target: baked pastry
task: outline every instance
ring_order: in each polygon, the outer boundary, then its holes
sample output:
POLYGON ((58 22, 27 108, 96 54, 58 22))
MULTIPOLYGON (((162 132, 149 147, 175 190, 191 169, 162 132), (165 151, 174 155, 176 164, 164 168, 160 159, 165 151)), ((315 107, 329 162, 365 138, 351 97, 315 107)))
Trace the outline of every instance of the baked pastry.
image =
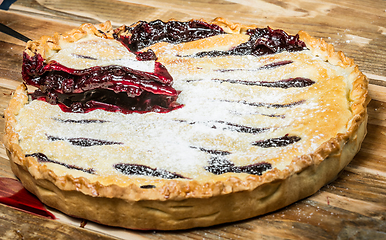
POLYGON ((353 62, 321 39, 315 39, 301 31, 296 35, 290 35, 283 31, 230 23, 220 17, 212 21, 194 20, 188 22, 170 21, 139 22, 135 24, 114 29, 109 22, 95 26, 86 24, 70 32, 29 42, 24 53, 23 78, 25 83, 39 89, 29 94, 25 84, 18 87, 5 113, 6 123, 5 142, 14 172, 26 188, 37 196, 42 202, 67 214, 109 225, 135 229, 151 229, 170 230, 209 226, 253 217, 279 209, 314 193, 331 180, 347 165, 358 151, 366 133, 367 111, 367 79, 353 62))

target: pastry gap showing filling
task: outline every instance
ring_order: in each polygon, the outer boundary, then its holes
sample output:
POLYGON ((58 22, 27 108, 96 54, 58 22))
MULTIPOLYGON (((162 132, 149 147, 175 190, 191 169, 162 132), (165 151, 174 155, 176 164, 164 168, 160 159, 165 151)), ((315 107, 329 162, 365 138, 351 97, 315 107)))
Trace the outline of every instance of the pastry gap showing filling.
POLYGON ((258 71, 263 70, 272 69, 287 65, 291 64, 294 62, 291 60, 285 60, 283 61, 275 62, 268 64, 265 65, 255 69, 245 69, 241 68, 227 69, 221 69, 215 70, 213 71, 224 72, 243 71, 258 71))
POLYGON ((26 154, 25 157, 35 157, 38 161, 39 162, 46 162, 51 163, 58 164, 67 168, 70 169, 82 171, 91 174, 95 174, 95 169, 91 168, 86 169, 75 165, 72 165, 57 161, 49 159, 45 154, 41 153, 33 153, 31 154, 26 154))
POLYGON ((83 124, 100 123, 105 123, 110 121, 99 119, 83 119, 79 120, 71 119, 52 118, 52 120, 63 123, 74 123, 83 124))
POLYGON ((299 77, 295 77, 297 78, 290 78, 272 82, 262 81, 245 81, 241 80, 225 79, 211 79, 214 81, 222 83, 225 82, 233 84, 238 84, 252 86, 272 87, 273 88, 285 88, 283 89, 290 88, 301 88, 310 86, 316 83, 312 80, 307 78, 299 77))
POLYGON ((47 139, 50 141, 66 141, 72 144, 72 145, 84 147, 98 146, 105 145, 121 145, 124 143, 120 142, 110 141, 97 139, 85 138, 84 137, 78 138, 67 138, 57 137, 49 135, 47 135, 47 139))
POLYGON ((306 102, 306 100, 301 100, 294 102, 286 104, 267 103, 261 102, 255 103, 253 102, 241 101, 221 100, 221 101, 228 102, 232 103, 233 102, 234 102, 251 106, 258 107, 276 108, 288 108, 296 106, 302 104, 306 102))
POLYGON ((289 134, 285 134, 287 135, 281 137, 268 139, 264 140, 257 141, 252 143, 252 145, 257 146, 264 148, 279 147, 283 147, 292 144, 301 140, 302 139, 298 136, 290 136, 289 134))
MULTIPOLYGON (((225 158, 231 154, 231 152, 225 151, 208 149, 202 148, 198 148, 199 150, 210 154, 209 166, 204 166, 205 170, 216 175, 219 175, 230 172, 237 173, 244 173, 256 175, 260 175, 264 172, 272 168, 272 164, 265 162, 261 162, 248 165, 244 166, 235 166, 235 164, 225 158)), ((193 149, 197 147, 192 146, 193 149)))
POLYGON ((112 165, 115 169, 123 174, 128 175, 129 175, 152 176, 167 179, 177 179, 175 178, 189 179, 179 174, 170 172, 166 170, 162 169, 153 168, 143 165, 135 164, 123 163, 119 163, 117 164, 112 165))
POLYGON ((204 122, 194 121, 189 122, 185 120, 175 120, 175 121, 188 124, 191 125, 199 124, 208 126, 213 129, 218 129, 234 131, 241 133, 258 134, 273 129, 268 127, 262 128, 256 128, 248 126, 232 123, 219 120, 217 121, 208 121, 204 122))

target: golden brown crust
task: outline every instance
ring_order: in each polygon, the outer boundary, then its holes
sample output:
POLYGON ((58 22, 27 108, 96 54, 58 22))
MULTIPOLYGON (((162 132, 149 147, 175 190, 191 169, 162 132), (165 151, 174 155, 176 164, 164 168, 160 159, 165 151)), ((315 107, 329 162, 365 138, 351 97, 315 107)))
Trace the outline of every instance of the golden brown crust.
POLYGON ((110 20, 105 22, 98 25, 93 25, 88 23, 82 24, 79 28, 75 29, 63 34, 56 33, 52 36, 42 36, 40 39, 27 42, 26 49, 26 53, 31 56, 32 56, 38 53, 45 59, 49 58, 52 54, 60 50, 60 41, 72 42, 76 41, 90 34, 94 35, 98 37, 109 39, 113 39, 112 32, 111 33, 112 27, 110 20))
MULTIPOLYGON (((335 52, 333 47, 322 40, 313 38, 301 31, 300 38, 314 54, 335 66, 352 69, 348 82, 352 84, 350 95, 352 117, 347 124, 346 131, 324 143, 313 153, 297 157, 283 170, 274 169, 266 172, 261 176, 250 175, 242 179, 235 176, 229 177, 226 173, 215 181, 177 180, 155 180, 151 183, 161 187, 149 189, 142 189, 135 183, 125 184, 112 183, 106 186, 97 181, 90 181, 86 177, 60 176, 46 166, 38 163, 34 157, 25 157, 19 143, 19 137, 17 131, 17 117, 21 108, 28 102, 26 86, 22 85, 18 87, 5 113, 6 127, 5 143, 15 175, 19 177, 27 189, 37 195, 45 204, 57 208, 66 213, 110 225, 139 229, 160 229, 164 230, 181 229, 211 225, 248 218, 278 209, 312 194, 334 178, 351 160, 357 152, 366 133, 367 112, 366 107, 369 100, 367 94, 368 81, 351 59, 340 52, 335 52), (78 206, 78 202, 87 203, 102 212, 82 211, 83 207, 78 206), (117 211, 128 213, 118 219, 114 216, 117 211), (116 211, 102 210, 121 206, 116 211), (251 198, 255 201, 245 200, 251 198)), ((42 37, 39 41, 29 42, 27 46, 29 54, 37 52, 44 56, 61 48, 57 44, 60 40, 75 41, 91 31, 94 35, 101 34, 96 28, 87 24, 64 35, 57 34, 52 37, 42 37)), ((217 24, 229 33, 244 33, 248 28, 255 27, 230 23, 220 17, 211 22, 217 24)), ((99 27, 105 32, 111 32, 111 26, 107 23, 99 27)))

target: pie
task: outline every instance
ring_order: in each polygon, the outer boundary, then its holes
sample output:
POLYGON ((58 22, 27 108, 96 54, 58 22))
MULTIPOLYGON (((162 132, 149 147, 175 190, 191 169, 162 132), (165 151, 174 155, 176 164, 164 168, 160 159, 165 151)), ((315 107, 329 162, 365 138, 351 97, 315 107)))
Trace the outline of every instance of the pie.
POLYGON ((368 95, 368 81, 352 60, 321 39, 316 39, 301 31, 293 36, 282 30, 231 23, 220 17, 212 21, 198 20, 186 21, 140 21, 132 25, 113 28, 110 22, 97 25, 85 24, 67 33, 44 36, 37 40, 28 42, 24 52, 22 74, 24 83, 17 88, 5 113, 6 123, 5 143, 14 173, 28 190, 34 194, 44 203, 69 215, 109 225, 133 229, 148 229, 171 230, 210 226, 250 218, 277 210, 313 194, 337 176, 359 150, 366 133, 368 95))

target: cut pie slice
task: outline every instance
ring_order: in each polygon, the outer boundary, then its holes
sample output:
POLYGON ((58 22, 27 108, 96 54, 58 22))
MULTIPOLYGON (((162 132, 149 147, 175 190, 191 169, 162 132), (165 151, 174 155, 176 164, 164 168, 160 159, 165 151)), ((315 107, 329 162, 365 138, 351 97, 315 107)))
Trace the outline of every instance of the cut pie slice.
POLYGON ((202 20, 141 22, 113 29, 109 22, 95 26, 86 24, 70 32, 29 42, 24 54, 23 73, 24 84, 18 87, 5 113, 6 123, 5 142, 14 172, 26 188, 37 196, 42 202, 67 214, 108 225, 136 229, 150 229, 171 230, 210 226, 249 218, 277 210, 314 193, 331 180, 348 164, 359 150, 366 133, 367 113, 367 79, 353 62, 321 39, 315 39, 301 31, 296 35, 290 35, 284 31, 230 23, 220 17, 210 22, 202 20), (39 88, 33 93, 28 93, 26 84, 39 88))

